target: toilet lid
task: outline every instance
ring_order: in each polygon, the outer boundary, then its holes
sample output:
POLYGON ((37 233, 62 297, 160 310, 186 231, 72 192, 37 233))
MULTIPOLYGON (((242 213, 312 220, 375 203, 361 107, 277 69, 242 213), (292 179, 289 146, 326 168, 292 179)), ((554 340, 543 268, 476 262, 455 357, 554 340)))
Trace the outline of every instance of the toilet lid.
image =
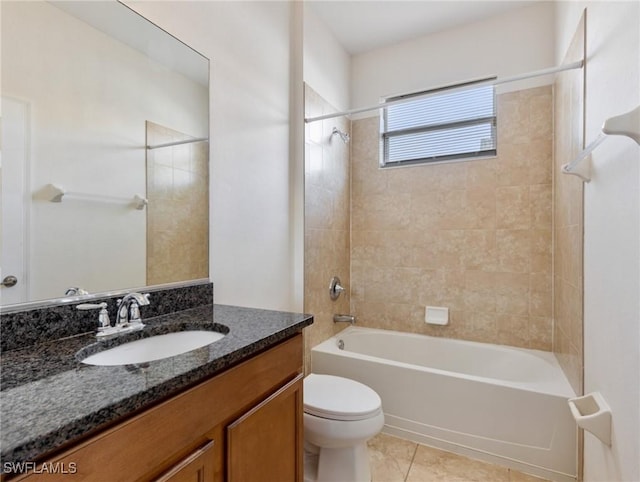
POLYGON ((381 400, 378 394, 371 388, 359 382, 346 378, 330 375, 310 374, 304 380, 304 411, 309 414, 324 418, 336 420, 354 421, 369 418, 381 410, 381 400))

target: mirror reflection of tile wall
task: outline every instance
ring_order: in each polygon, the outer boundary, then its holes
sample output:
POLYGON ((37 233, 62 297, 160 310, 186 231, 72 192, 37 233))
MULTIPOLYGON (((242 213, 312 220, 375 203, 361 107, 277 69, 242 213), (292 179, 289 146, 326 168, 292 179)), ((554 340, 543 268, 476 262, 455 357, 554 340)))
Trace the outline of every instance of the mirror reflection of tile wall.
MULTIPOLYGON (((208 218, 209 214, 208 147, 208 142, 193 143, 155 149, 147 149, 147 258, 147 284, 152 285, 208 277, 208 218)), ((185 134, 157 124, 147 121, 147 145, 157 145, 192 138, 185 134)))

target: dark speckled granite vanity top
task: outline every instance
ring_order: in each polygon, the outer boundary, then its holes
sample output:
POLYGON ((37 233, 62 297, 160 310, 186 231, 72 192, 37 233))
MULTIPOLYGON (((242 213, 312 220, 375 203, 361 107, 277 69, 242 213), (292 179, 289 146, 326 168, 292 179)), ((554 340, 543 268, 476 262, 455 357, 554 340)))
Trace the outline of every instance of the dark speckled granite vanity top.
POLYGON ((143 332, 131 334, 132 338, 188 329, 201 329, 228 332, 224 338, 212 344, 177 356, 138 365, 112 366, 94 366, 81 363, 76 355, 81 349, 85 355, 101 349, 92 333, 73 336, 3 353, 0 359, 1 367, 0 390, 1 455, 3 463, 36 461, 56 449, 177 393, 236 364, 300 331, 314 321, 311 315, 217 305, 206 305, 195 308, 143 320, 146 326, 143 332))

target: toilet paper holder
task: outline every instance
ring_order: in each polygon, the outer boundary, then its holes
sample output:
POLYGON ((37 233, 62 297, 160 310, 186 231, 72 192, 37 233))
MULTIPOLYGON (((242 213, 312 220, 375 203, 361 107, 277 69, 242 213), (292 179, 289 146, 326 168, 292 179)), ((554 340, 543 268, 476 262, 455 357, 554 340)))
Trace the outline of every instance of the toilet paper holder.
POLYGON ((604 398, 599 392, 592 392, 584 396, 568 399, 569 406, 572 414, 578 426, 590 432, 607 445, 611 446, 611 410, 604 398))

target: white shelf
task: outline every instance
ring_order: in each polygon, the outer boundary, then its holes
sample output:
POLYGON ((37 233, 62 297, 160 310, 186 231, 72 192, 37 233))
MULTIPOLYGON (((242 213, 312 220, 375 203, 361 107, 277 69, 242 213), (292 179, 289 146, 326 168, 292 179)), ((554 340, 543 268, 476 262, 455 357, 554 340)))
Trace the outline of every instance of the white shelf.
POLYGON ((606 445, 611 445, 611 409, 599 392, 594 392, 584 396, 570 399, 568 401, 571 412, 578 426, 586 430, 594 435, 606 445))

